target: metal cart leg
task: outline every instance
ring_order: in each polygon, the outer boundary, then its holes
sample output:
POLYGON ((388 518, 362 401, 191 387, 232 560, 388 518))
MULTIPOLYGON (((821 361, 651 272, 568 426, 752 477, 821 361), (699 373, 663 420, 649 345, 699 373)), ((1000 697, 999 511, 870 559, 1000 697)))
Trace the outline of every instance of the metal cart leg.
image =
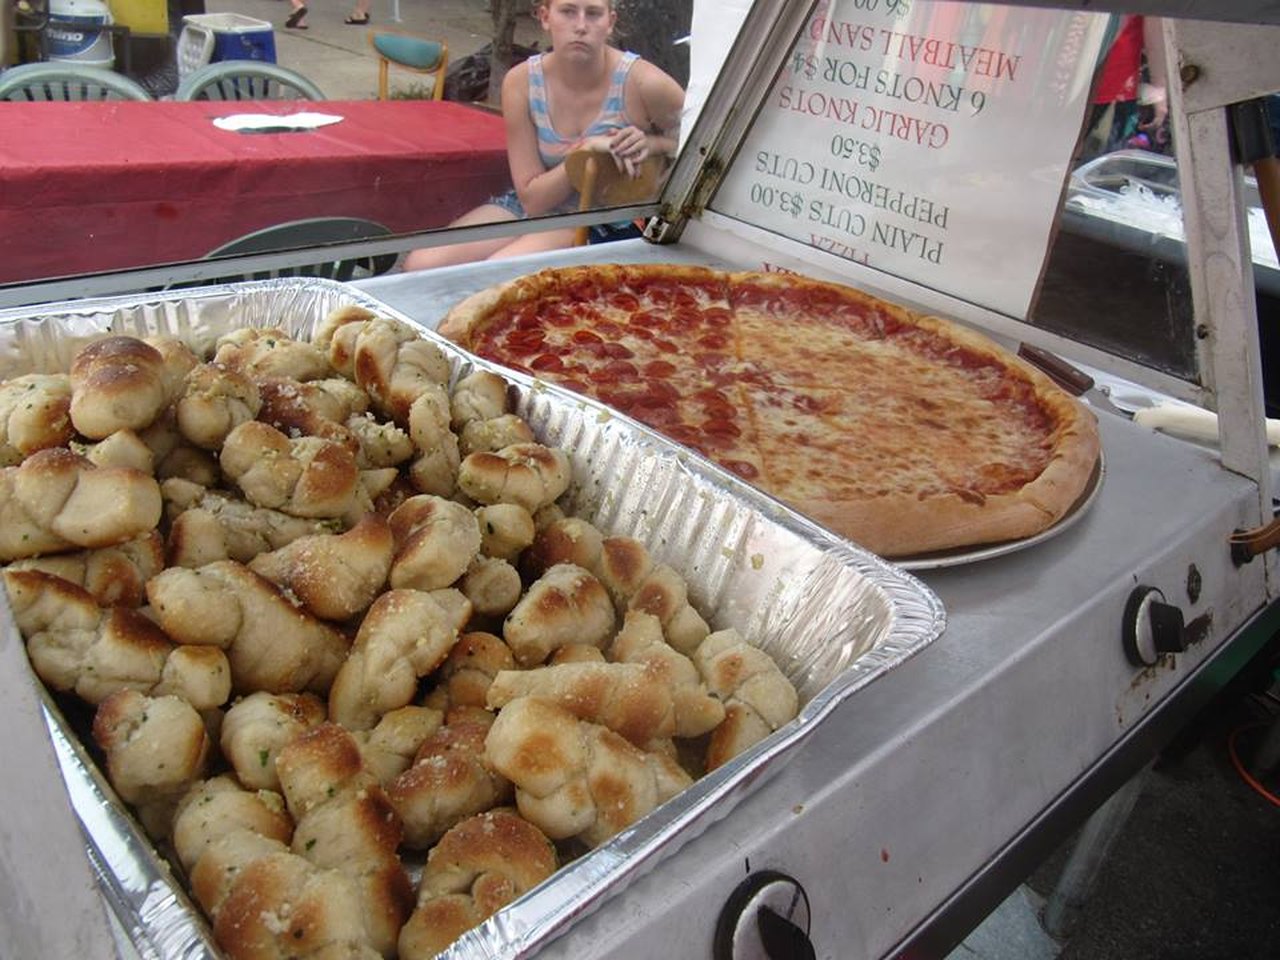
POLYGON ((1046 931, 1055 939, 1066 940, 1074 930, 1082 909, 1092 890, 1101 867, 1127 820, 1146 781, 1150 768, 1149 764, 1114 793, 1087 821, 1045 906, 1043 921, 1046 931))

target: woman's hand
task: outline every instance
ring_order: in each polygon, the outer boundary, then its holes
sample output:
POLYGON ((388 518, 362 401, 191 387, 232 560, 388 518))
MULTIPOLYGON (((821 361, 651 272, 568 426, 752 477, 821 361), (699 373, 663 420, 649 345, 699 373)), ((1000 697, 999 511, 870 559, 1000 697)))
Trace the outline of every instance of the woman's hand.
POLYGON ((616 130, 609 134, 590 137, 582 141, 580 147, 611 155, 619 171, 634 179, 640 175, 641 164, 650 153, 648 137, 641 129, 635 126, 627 126, 616 130))
POLYGON ((640 175, 640 166, 650 151, 648 137, 640 128, 633 125, 615 130, 610 137, 610 151, 621 169, 625 170, 632 179, 640 175))

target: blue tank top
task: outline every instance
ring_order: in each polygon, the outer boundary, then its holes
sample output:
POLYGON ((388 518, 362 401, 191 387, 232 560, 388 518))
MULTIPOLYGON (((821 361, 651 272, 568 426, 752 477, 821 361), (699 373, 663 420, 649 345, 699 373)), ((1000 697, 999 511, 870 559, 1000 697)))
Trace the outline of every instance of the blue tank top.
POLYGON ((608 133, 632 124, 625 111, 624 88, 629 70, 638 57, 636 53, 625 52, 612 75, 610 85, 599 113, 578 138, 563 138, 553 127, 548 108, 546 84, 542 66, 542 54, 536 54, 528 59, 529 69, 529 106, 531 118, 537 130, 539 153, 545 167, 550 170, 564 161, 565 157, 580 139, 608 133))

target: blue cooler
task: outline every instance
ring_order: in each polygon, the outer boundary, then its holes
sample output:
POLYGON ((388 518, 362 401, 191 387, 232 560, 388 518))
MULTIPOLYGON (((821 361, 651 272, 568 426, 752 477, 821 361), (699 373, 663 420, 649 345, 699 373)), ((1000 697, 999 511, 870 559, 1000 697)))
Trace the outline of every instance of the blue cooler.
POLYGON ((236 13, 185 15, 177 51, 177 61, 180 78, 184 78, 196 69, 209 63, 236 60, 253 60, 276 63, 276 55, 273 24, 236 13))

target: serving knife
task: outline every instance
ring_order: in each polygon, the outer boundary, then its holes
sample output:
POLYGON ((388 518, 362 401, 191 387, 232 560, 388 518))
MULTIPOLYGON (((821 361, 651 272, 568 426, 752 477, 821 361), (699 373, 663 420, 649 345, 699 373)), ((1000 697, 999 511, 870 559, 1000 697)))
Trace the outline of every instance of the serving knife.
POLYGON ((1038 369, 1069 393, 1082 399, 1093 407, 1127 418, 1129 415, 1114 404, 1104 389, 1097 385, 1094 378, 1057 355, 1022 341, 1018 349, 1018 356, 1038 369))

